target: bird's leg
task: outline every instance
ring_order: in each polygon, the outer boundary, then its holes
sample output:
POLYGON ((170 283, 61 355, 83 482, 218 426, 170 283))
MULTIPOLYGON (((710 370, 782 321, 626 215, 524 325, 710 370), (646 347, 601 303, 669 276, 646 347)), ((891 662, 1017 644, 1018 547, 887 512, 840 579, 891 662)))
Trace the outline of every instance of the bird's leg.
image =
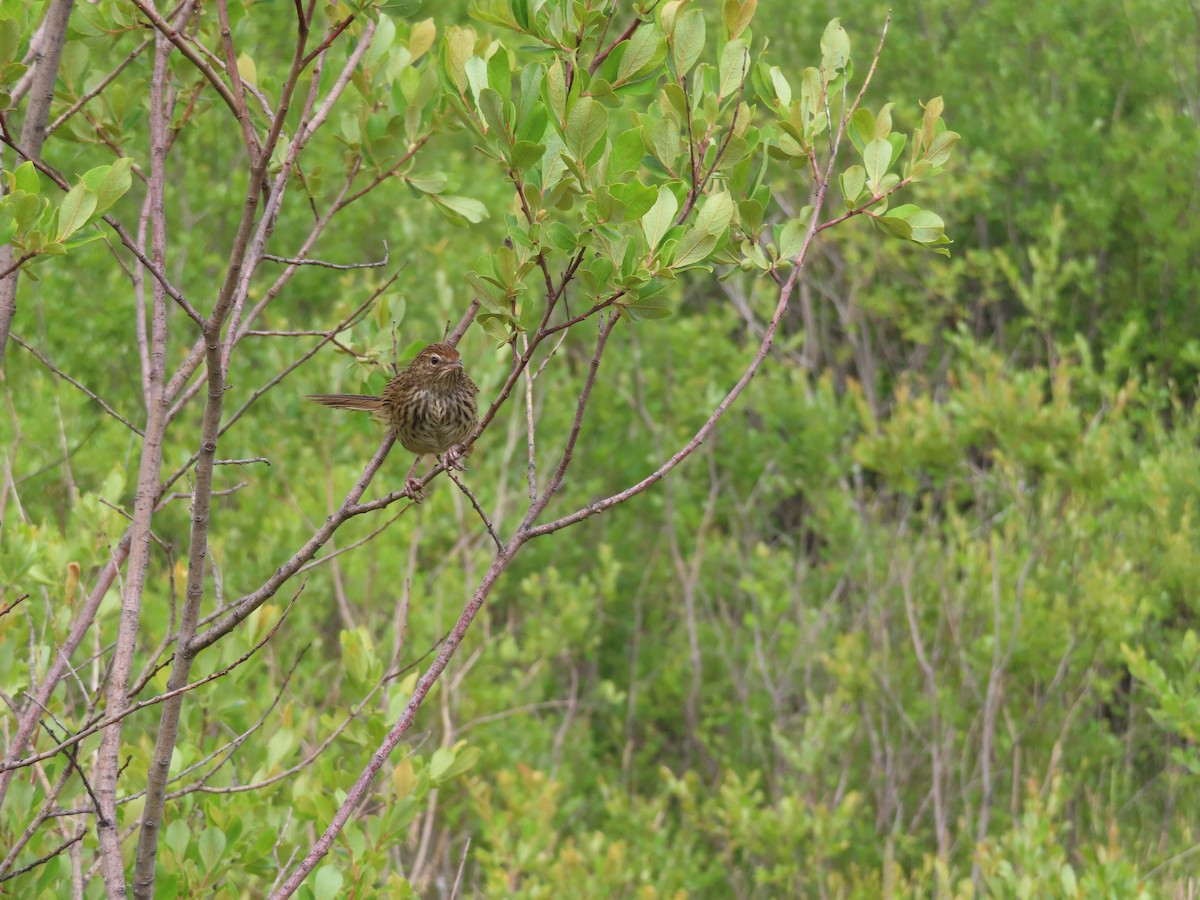
POLYGON ((466 467, 463 461, 465 454, 461 444, 455 444, 448 448, 444 455, 443 464, 449 469, 455 469, 461 471, 466 471, 466 467))
POLYGON ((423 485, 421 480, 414 476, 421 461, 422 456, 417 456, 408 473, 405 480, 405 486, 411 499, 416 503, 420 503, 424 500, 423 485))

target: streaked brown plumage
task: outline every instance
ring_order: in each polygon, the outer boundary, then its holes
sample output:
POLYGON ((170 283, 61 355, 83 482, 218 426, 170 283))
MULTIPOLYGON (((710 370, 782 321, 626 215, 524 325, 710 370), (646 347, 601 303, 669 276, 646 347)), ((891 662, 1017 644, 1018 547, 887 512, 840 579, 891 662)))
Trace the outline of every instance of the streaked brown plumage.
POLYGON ((329 407, 369 411, 385 422, 404 448, 417 455, 428 454, 441 455, 451 451, 451 463, 458 453, 452 452, 472 435, 478 419, 476 396, 478 388, 464 370, 458 350, 446 343, 434 343, 423 348, 408 366, 389 381, 380 396, 339 394, 327 395, 309 395, 307 399, 329 407))

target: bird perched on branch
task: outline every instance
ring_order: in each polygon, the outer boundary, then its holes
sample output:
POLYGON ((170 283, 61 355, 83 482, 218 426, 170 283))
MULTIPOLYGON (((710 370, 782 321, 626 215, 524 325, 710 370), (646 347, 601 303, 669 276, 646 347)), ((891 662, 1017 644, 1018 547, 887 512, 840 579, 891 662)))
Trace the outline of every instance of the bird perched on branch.
POLYGON ((471 437, 478 420, 476 395, 479 389, 465 371, 458 350, 448 343, 434 343, 423 348, 408 366, 392 378, 384 388, 381 396, 338 394, 308 395, 308 400, 333 408, 369 411, 388 424, 390 430, 403 447, 419 457, 406 479, 406 485, 415 499, 420 492, 420 482, 414 476, 417 463, 423 454, 435 454, 446 466, 461 468, 462 444, 471 437))

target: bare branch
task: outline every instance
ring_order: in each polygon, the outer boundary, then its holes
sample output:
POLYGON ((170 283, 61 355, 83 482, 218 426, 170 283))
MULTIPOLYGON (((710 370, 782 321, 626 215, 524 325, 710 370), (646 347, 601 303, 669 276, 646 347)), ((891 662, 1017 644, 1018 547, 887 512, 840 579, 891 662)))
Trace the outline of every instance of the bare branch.
POLYGON ((59 369, 47 358, 15 334, 9 335, 14 343, 26 350, 55 375, 70 384, 97 403, 107 414, 116 419, 139 436, 144 436, 144 432, 115 410, 95 393, 63 371, 59 369))
POLYGON ((485 526, 488 533, 496 545, 498 550, 503 550, 503 544, 496 532, 490 520, 481 507, 477 499, 465 484, 457 476, 452 467, 446 467, 445 471, 448 478, 455 483, 468 499, 485 526))
POLYGON ((338 270, 347 270, 384 267, 388 264, 390 257, 389 249, 386 241, 383 242, 385 254, 382 260, 372 262, 343 264, 337 264, 317 259, 280 257, 272 254, 264 254, 262 258, 275 262, 295 266, 301 266, 305 265, 316 266, 338 270))

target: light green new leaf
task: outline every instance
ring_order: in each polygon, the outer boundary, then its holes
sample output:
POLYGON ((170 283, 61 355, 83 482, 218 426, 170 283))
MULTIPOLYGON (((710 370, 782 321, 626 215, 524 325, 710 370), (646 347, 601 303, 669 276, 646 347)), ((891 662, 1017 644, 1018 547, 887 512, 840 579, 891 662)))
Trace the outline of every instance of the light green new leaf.
POLYGON ((748 49, 745 42, 740 39, 728 41, 722 51, 719 63, 719 80, 718 97, 723 98, 729 96, 738 90, 746 73, 749 61, 748 49))
POLYGON ((98 217, 107 211, 130 189, 132 158, 120 158, 110 165, 97 167, 89 171, 82 176, 83 183, 97 195, 97 206, 92 215, 98 217))
POLYGON ((780 67, 776 66, 772 66, 770 70, 771 81, 780 105, 786 107, 790 105, 792 96, 791 88, 780 67))
POLYGON ((487 63, 481 58, 477 56, 471 56, 464 65, 464 71, 475 101, 477 105, 481 92, 488 87, 487 70, 487 63))
POLYGON ((184 859, 191 837, 191 830, 185 819, 175 818, 167 828, 165 834, 166 842, 174 854, 180 865, 184 859))
POLYGON ((316 871, 313 882, 313 893, 315 900, 333 900, 340 895, 344 879, 340 871, 333 864, 326 864, 316 871))
POLYGON ((226 845, 226 837, 223 831, 217 827, 209 826, 202 834, 199 840, 199 852, 206 872, 211 872, 220 860, 226 845))
POLYGON ((33 164, 27 161, 16 168, 12 175, 12 191, 24 191, 35 196, 39 193, 40 181, 37 171, 33 164))
POLYGON ((660 186, 655 203, 642 219, 643 232, 652 251, 656 248, 671 225, 678 208, 678 203, 673 193, 665 186, 660 186))
MULTIPOLYGON (((432 763, 430 771, 432 780, 436 783, 443 783, 453 780, 466 772, 476 764, 482 754, 478 747, 464 747, 452 753, 450 762, 444 766, 435 774, 432 763)), ((436 758, 437 752, 448 748, 440 748, 435 754, 436 758)))
POLYGON ((850 55, 850 39, 839 18, 834 18, 828 25, 821 39, 820 44, 822 56, 822 71, 826 78, 830 78, 837 72, 845 69, 850 55))
POLYGON ((699 9, 690 9, 676 18, 673 35, 673 57, 678 78, 683 78, 697 62, 703 50, 705 39, 705 26, 703 12, 699 9))
POLYGON ((874 139, 865 147, 863 155, 868 186, 874 191, 878 191, 878 185, 886 173, 892 157, 892 146, 887 140, 879 139, 874 139))
MULTIPOLYGON (((397 29, 394 20, 387 15, 379 14, 377 19, 375 31, 369 48, 364 57, 364 65, 371 68, 388 53, 394 43, 397 29)), ((238 59, 238 69, 243 78, 253 83, 258 84, 253 61, 243 53, 238 59), (249 76, 243 66, 243 58, 252 72, 249 76)))
POLYGON ((59 228, 55 239, 61 242, 83 227, 97 207, 97 195, 81 182, 73 187, 65 197, 60 207, 59 228))

